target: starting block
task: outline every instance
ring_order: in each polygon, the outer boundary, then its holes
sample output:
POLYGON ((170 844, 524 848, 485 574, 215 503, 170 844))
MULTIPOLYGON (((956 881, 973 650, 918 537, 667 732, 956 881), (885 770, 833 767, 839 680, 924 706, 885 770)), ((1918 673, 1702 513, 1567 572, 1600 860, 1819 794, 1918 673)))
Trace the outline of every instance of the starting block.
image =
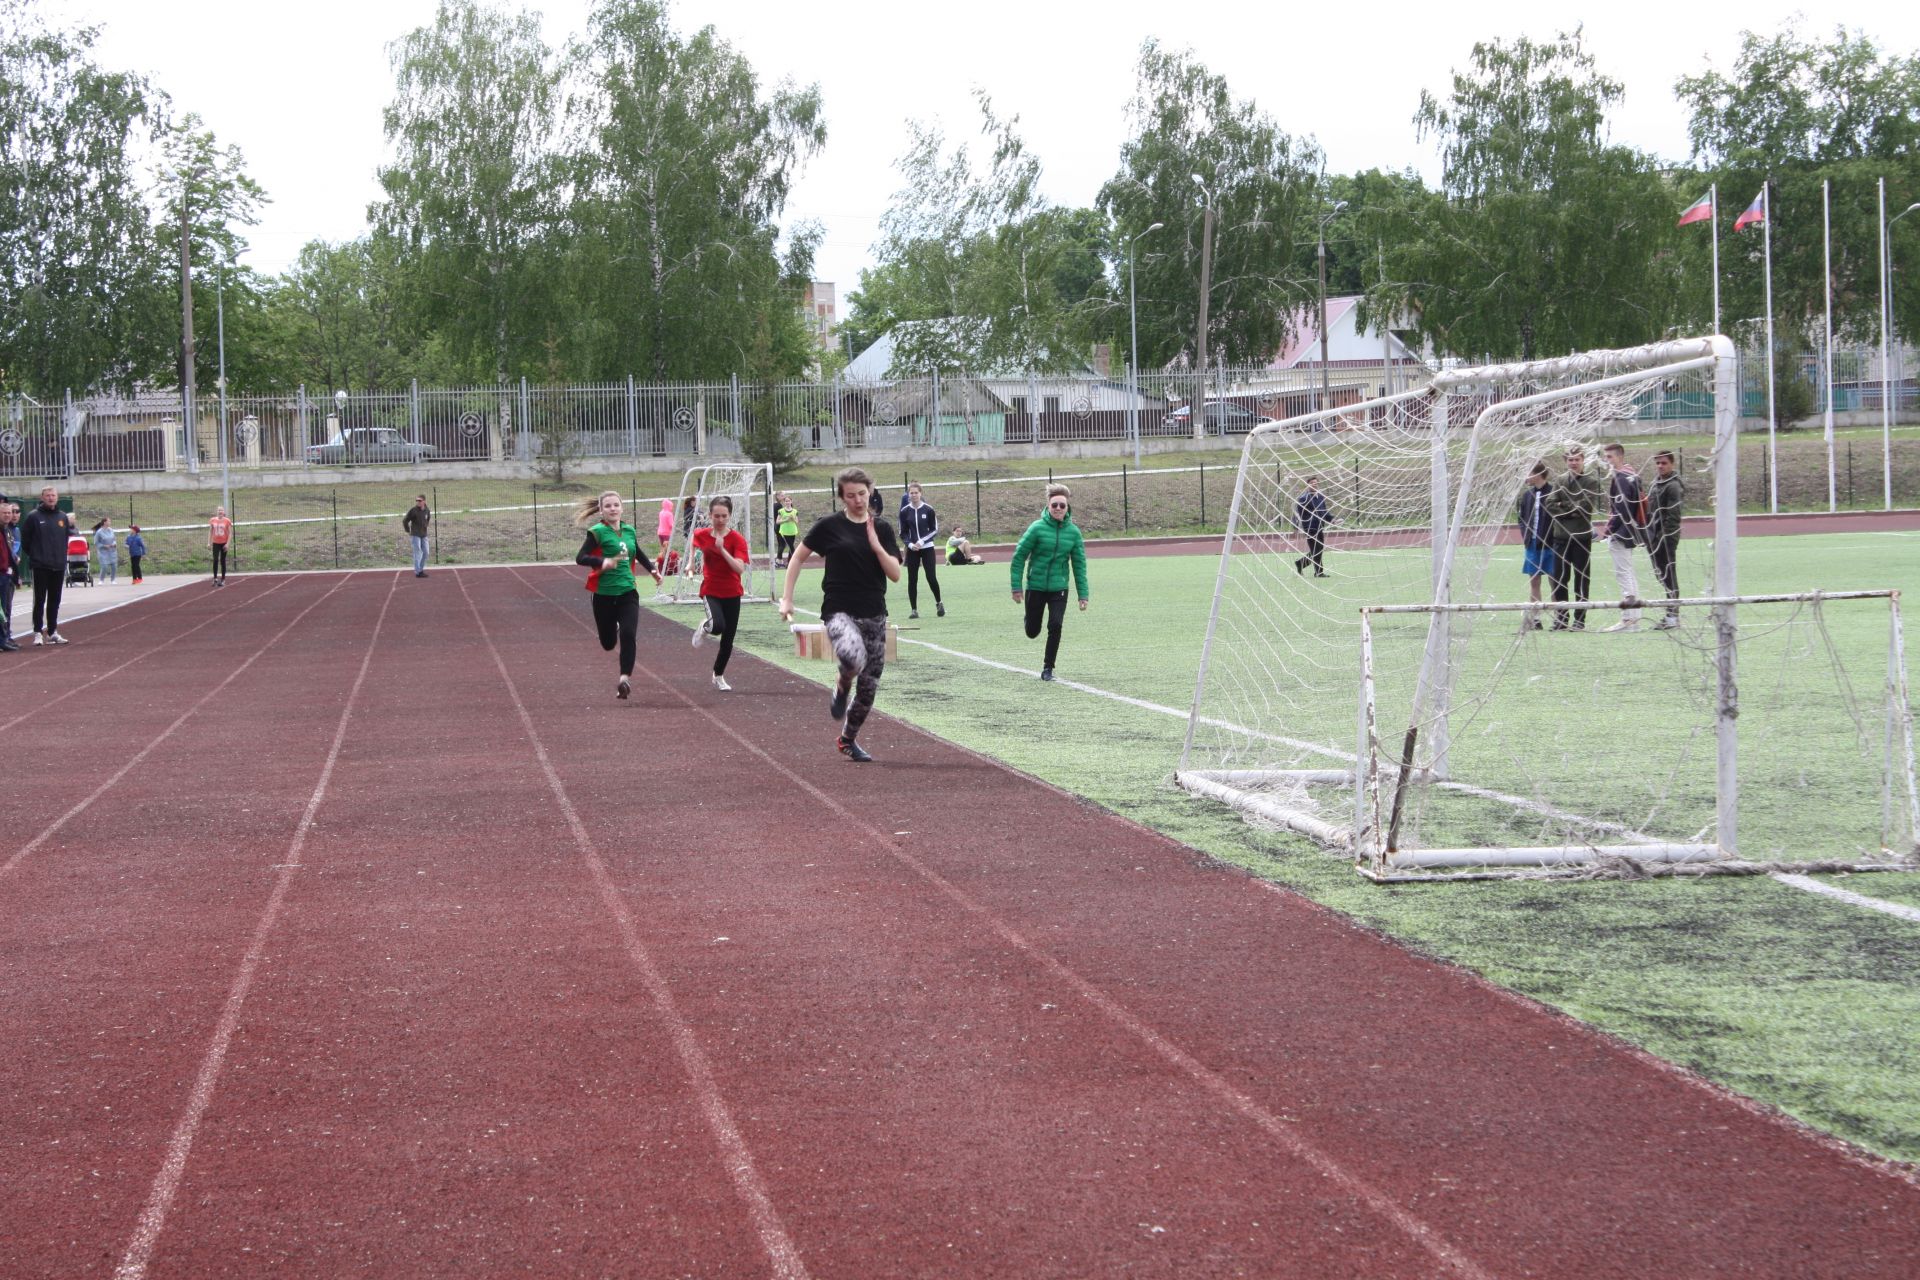
MULTIPOLYGON (((832 648, 826 637, 824 623, 791 623, 790 629, 794 636, 796 656, 816 660, 833 660, 834 656, 832 648)), ((897 644, 898 627, 890 622, 887 627, 884 655, 885 661, 892 663, 898 659, 897 644)))

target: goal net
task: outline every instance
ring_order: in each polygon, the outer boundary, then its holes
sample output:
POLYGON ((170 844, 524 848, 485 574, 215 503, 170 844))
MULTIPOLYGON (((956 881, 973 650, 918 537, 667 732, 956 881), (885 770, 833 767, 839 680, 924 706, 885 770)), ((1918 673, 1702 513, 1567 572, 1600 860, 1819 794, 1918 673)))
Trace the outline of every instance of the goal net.
POLYGON ((701 578, 700 553, 691 546, 694 532, 711 527, 710 508, 713 499, 724 495, 733 501, 732 527, 747 538, 751 554, 748 573, 742 576, 746 601, 767 601, 774 597, 774 572, 772 567, 773 467, 767 463, 726 462, 701 466, 685 471, 674 505, 675 523, 663 562, 673 571, 665 575, 654 600, 661 603, 698 603, 701 578))
POLYGON ((1429 388, 1266 425, 1249 434, 1243 450, 1177 782, 1190 791, 1229 802, 1256 819, 1300 831, 1378 871, 1385 859, 1443 847, 1469 865, 1590 865, 1608 860, 1613 844, 1638 847, 1640 863, 1729 858, 1739 851, 1726 784, 1738 748, 1734 537, 1736 401, 1732 344, 1716 337, 1512 365, 1444 371, 1429 388), (1687 511, 1713 510, 1713 521, 1687 522, 1671 549, 1676 590, 1722 603, 1679 610, 1680 626, 1665 628, 1667 589, 1648 552, 1649 509, 1632 511, 1637 544, 1623 559, 1642 605, 1633 633, 1598 634, 1630 615, 1619 609, 1576 610, 1580 595, 1619 603, 1627 586, 1608 541, 1595 539, 1582 593, 1576 547, 1539 580, 1544 607, 1531 614, 1517 507, 1530 472, 1544 462, 1552 485, 1567 491, 1568 453, 1578 451, 1602 495, 1595 515, 1604 521, 1614 474, 1599 447, 1617 441, 1649 497, 1657 470, 1649 447, 1635 440, 1650 424, 1689 434, 1711 432, 1712 447, 1673 451, 1687 511), (1658 801, 1705 759, 1707 820, 1649 824, 1658 801), (1685 724, 1673 747, 1653 753, 1643 721, 1685 724), (1665 661, 1664 684, 1650 688, 1638 663, 1665 661), (1508 753, 1482 749, 1495 738, 1530 762, 1523 776, 1508 753), (1565 615, 1551 607, 1556 580, 1569 598, 1565 615), (1362 697, 1362 670, 1373 675, 1373 698, 1362 697))

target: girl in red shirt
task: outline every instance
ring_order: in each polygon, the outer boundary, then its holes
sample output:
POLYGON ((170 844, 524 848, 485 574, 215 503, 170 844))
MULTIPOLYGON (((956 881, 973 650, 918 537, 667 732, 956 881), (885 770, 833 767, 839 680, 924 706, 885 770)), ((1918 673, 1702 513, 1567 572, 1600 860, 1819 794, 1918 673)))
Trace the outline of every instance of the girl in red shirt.
POLYGON ((717 691, 731 691, 723 675, 734 646, 744 589, 742 577, 750 562, 749 544, 742 534, 730 527, 733 505, 731 497, 723 495, 712 498, 709 508, 710 527, 694 531, 690 546, 701 553, 702 569, 701 594, 707 617, 693 630, 692 645, 698 650, 710 635, 721 640, 713 665, 712 684, 717 691))

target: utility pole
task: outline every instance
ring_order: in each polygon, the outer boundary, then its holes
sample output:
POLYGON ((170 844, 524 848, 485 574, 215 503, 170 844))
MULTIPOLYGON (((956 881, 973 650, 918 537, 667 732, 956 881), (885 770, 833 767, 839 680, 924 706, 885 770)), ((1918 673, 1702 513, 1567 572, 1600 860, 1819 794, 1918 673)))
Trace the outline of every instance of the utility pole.
POLYGON ((1317 240, 1318 278, 1319 283, 1321 394, 1318 410, 1325 411, 1330 397, 1329 354, 1329 342, 1327 318, 1327 274, 1325 240, 1325 230, 1329 221, 1348 205, 1346 201, 1338 201, 1329 213, 1320 218, 1317 240))
POLYGON ((191 278, 189 202, 190 174, 181 172, 182 192, 180 218, 181 285, 183 326, 182 345, 183 360, 182 379, 184 448, 190 471, 198 471, 197 426, 194 417, 195 383, 194 371, 195 359, 191 278))
POLYGON ((1206 199, 1203 221, 1203 237, 1197 337, 1197 353, 1198 373, 1195 396, 1192 408, 1192 424, 1196 441, 1204 438, 1206 433, 1205 408, 1207 377, 1211 252, 1211 245, 1214 214, 1212 193, 1202 184, 1206 199))

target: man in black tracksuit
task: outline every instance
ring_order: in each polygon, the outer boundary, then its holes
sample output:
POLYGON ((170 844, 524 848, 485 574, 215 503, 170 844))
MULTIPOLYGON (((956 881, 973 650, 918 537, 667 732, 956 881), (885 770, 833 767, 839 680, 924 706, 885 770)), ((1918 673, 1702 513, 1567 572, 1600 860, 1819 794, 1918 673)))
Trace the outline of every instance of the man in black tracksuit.
MULTIPOLYGON (((1584 450, 1577 445, 1568 449, 1566 456, 1567 470, 1554 483, 1544 503, 1552 521, 1548 538, 1559 562, 1552 599, 1564 607, 1570 596, 1576 605, 1583 605, 1590 599, 1590 568, 1593 540, 1593 515, 1605 493, 1598 479, 1584 472, 1584 450)), ((1585 630, 1586 609, 1575 607, 1570 624, 1565 607, 1557 609, 1552 630, 1585 630)))
POLYGON ((898 518, 900 541, 905 551, 910 612, 910 618, 918 618, 917 601, 918 577, 923 568, 936 606, 936 616, 944 617, 946 613, 937 580, 935 538, 938 522, 935 510, 921 501, 921 485, 910 482, 898 518))
POLYGON ((32 567, 34 644, 67 644, 58 631, 58 617, 66 572, 68 539, 76 534, 76 527, 70 515, 59 510, 57 488, 49 485, 41 491, 39 506, 24 516, 21 522, 21 555, 32 567))
MULTIPOLYGON (((1678 598, 1677 556, 1685 492, 1684 482, 1677 473, 1675 454, 1662 450, 1654 456, 1656 475, 1651 490, 1647 540, 1654 568, 1669 600, 1678 598)), ((1659 622, 1655 623, 1655 630, 1670 630, 1679 626, 1678 609, 1670 605, 1659 622)))

